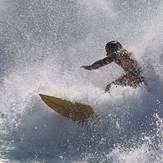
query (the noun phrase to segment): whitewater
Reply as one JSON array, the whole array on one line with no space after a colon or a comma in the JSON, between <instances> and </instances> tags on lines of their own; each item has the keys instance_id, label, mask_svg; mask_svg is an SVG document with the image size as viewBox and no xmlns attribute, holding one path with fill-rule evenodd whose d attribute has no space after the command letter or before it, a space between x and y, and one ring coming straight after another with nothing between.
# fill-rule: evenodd
<instances>
[{"instance_id":1,"label":"whitewater","mask_svg":"<svg viewBox=\"0 0 163 163\"><path fill-rule=\"evenodd\" d=\"M163 162L163 48L163 2L158 0L77 0L20 0L0 0L0 162L6 162L57 163L151 163L159 163ZM138 61L139 65L142 69L148 85L148 90L144 84L135 89L130 87L113 86L111 90L110 94L104 92L106 85L119 77L124 73L122 69L113 63L97 70L89 71L79 68L84 65L89 65L106 56L105 47L106 43L113 40L118 40L126 50L133 52L133 58ZM39 93L61 97L72 102L85 102L92 106L96 114L100 115L100 119L96 122L91 120L86 124L78 124L56 113L46 105L39 97Z\"/></svg>"}]
</instances>

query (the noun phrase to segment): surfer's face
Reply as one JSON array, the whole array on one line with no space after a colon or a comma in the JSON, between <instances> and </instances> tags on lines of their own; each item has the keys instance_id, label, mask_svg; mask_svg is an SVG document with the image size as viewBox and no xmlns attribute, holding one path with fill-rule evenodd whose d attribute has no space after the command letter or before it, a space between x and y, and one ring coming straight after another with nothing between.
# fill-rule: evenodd
<instances>
[{"instance_id":1,"label":"surfer's face","mask_svg":"<svg viewBox=\"0 0 163 163\"><path fill-rule=\"evenodd\" d=\"M106 51L107 55L106 53L107 56L111 53L113 52L111 48L112 47L107 46L109 47L105 47Z\"/></svg>"}]
</instances>

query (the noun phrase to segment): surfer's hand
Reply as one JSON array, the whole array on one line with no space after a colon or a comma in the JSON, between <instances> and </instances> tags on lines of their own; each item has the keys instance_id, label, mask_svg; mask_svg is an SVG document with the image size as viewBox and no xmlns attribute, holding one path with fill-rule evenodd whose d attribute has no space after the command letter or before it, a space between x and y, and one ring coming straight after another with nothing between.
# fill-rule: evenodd
<instances>
[{"instance_id":1,"label":"surfer's hand","mask_svg":"<svg viewBox=\"0 0 163 163\"><path fill-rule=\"evenodd\" d=\"M85 65L87 66L82 66L79 68L83 68L87 70L91 70L91 66L89 66Z\"/></svg>"}]
</instances>

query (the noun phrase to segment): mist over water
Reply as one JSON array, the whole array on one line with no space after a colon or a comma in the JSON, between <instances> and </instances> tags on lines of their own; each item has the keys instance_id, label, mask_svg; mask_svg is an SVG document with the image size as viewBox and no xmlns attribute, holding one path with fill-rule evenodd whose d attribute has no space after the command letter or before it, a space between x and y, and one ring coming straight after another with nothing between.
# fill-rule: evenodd
<instances>
[{"instance_id":1,"label":"mist over water","mask_svg":"<svg viewBox=\"0 0 163 163\"><path fill-rule=\"evenodd\" d=\"M121 162L163 162L163 119L163 94L162 90L163 86L163 22L161 21L163 18L163 2L156 0L138 0L134 1L120 0L81 0L77 1L73 0L57 0L53 1L47 0L25 0L21 1L15 0L0 0L0 98L0 162L74 162L72 163L80 162L107 162L112 163ZM128 87L117 87L113 86L110 94L105 94L104 91L106 85L124 74L123 70L113 63L94 71L87 71L79 68L83 65L89 65L96 61L105 57L105 43L114 40L118 40L127 49L133 52L133 56L141 66L149 88L149 92L144 84L136 89ZM91 105L96 113L100 116L100 120L95 123L91 120L86 124L77 124L59 115L46 106L40 98L39 93L61 97L73 101L86 102Z\"/></svg>"}]
</instances>

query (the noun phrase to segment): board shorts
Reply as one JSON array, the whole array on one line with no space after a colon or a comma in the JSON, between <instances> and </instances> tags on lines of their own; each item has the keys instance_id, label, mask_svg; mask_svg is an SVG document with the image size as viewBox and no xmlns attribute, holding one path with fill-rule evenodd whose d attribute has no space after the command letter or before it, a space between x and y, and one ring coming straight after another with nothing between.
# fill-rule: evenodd
<instances>
[{"instance_id":1,"label":"board shorts","mask_svg":"<svg viewBox=\"0 0 163 163\"><path fill-rule=\"evenodd\" d=\"M145 79L142 75L142 70L139 68L133 71L128 72L130 73L130 74L141 82L145 82Z\"/></svg>"}]
</instances>

